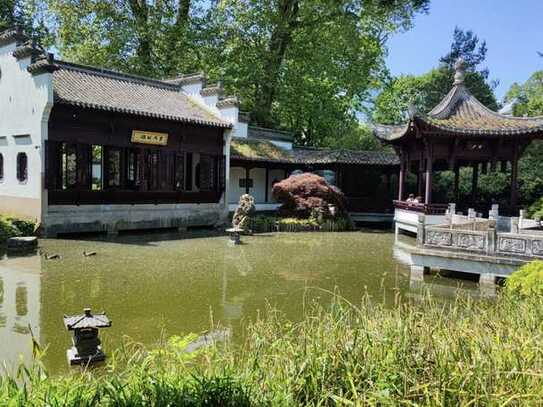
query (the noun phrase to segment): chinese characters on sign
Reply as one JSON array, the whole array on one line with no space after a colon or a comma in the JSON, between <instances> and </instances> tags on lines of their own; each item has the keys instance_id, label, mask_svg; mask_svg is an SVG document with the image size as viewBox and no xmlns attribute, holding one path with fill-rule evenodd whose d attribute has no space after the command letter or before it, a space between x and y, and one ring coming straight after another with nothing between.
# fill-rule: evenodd
<instances>
[{"instance_id":1,"label":"chinese characters on sign","mask_svg":"<svg viewBox=\"0 0 543 407\"><path fill-rule=\"evenodd\" d=\"M168 133L160 133L144 131L132 130L131 142L134 143L166 146L168 142Z\"/></svg>"}]
</instances>

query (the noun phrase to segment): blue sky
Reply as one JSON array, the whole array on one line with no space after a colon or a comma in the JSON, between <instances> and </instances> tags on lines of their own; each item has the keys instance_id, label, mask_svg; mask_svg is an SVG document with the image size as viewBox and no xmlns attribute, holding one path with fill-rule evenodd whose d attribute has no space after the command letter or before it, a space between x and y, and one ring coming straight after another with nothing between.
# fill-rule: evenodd
<instances>
[{"instance_id":1,"label":"blue sky","mask_svg":"<svg viewBox=\"0 0 543 407\"><path fill-rule=\"evenodd\" d=\"M429 13L416 16L415 25L409 32L397 34L390 39L387 64L393 75L406 74L423 74L438 64L439 58L449 51L454 27L458 26L465 30L471 29L482 39L486 40L488 49L485 65L490 69L490 79L499 79L500 83L495 92L500 101L513 82L525 82L534 71L543 69L543 59L537 55L537 51L543 52L543 0L431 0Z\"/></svg>"}]
</instances>

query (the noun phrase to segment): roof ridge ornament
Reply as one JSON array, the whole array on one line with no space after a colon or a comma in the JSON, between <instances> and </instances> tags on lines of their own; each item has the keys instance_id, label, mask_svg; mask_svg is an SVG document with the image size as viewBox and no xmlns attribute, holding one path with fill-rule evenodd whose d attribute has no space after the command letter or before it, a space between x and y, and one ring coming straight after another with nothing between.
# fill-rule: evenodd
<instances>
[{"instance_id":1,"label":"roof ridge ornament","mask_svg":"<svg viewBox=\"0 0 543 407\"><path fill-rule=\"evenodd\" d=\"M464 84L465 72L465 60L461 57L459 57L456 61L454 65L455 72L453 85L455 86Z\"/></svg>"}]
</instances>

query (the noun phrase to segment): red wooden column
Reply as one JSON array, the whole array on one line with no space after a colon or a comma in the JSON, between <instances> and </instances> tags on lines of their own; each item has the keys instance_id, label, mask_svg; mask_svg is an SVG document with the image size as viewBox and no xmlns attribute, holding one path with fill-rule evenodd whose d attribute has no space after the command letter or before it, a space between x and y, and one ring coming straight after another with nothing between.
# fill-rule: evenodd
<instances>
[{"instance_id":1,"label":"red wooden column","mask_svg":"<svg viewBox=\"0 0 543 407\"><path fill-rule=\"evenodd\" d=\"M454 170L454 187L453 191L454 195L454 202L457 203L458 203L459 199L459 183L460 169L459 165L455 165Z\"/></svg>"},{"instance_id":2,"label":"red wooden column","mask_svg":"<svg viewBox=\"0 0 543 407\"><path fill-rule=\"evenodd\" d=\"M430 155L427 159L426 168L426 172L425 199L425 203L427 204L431 204L432 194L432 178L433 160L431 156Z\"/></svg>"},{"instance_id":3,"label":"red wooden column","mask_svg":"<svg viewBox=\"0 0 543 407\"><path fill-rule=\"evenodd\" d=\"M426 163L425 186L425 198L424 203L428 205L432 203L432 183L433 161L433 151L432 147L430 143L426 141L425 145Z\"/></svg>"},{"instance_id":4,"label":"red wooden column","mask_svg":"<svg viewBox=\"0 0 543 407\"><path fill-rule=\"evenodd\" d=\"M398 190L399 188L398 195L398 200L401 201L403 200L404 192L405 171L405 161L403 155L401 155L400 158L400 170L398 180Z\"/></svg>"},{"instance_id":5,"label":"red wooden column","mask_svg":"<svg viewBox=\"0 0 543 407\"><path fill-rule=\"evenodd\" d=\"M475 161L472 165L472 170L473 168L472 175L472 184L471 199L472 205L476 205L477 191L478 186L479 170L479 163Z\"/></svg>"},{"instance_id":6,"label":"red wooden column","mask_svg":"<svg viewBox=\"0 0 543 407\"><path fill-rule=\"evenodd\" d=\"M423 190L424 180L424 155L421 151L419 159L419 164L417 174L417 194L418 196L422 196L424 192Z\"/></svg>"},{"instance_id":7,"label":"red wooden column","mask_svg":"<svg viewBox=\"0 0 543 407\"><path fill-rule=\"evenodd\" d=\"M512 209L516 209L518 202L518 144L515 144L513 151L513 157L511 163L512 168L511 171L511 205Z\"/></svg>"}]
</instances>

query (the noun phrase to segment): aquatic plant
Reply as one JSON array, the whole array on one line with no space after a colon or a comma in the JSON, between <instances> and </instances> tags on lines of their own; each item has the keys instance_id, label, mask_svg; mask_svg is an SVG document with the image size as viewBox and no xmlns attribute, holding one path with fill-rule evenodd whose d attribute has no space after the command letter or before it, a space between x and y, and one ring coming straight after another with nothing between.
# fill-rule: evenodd
<instances>
[{"instance_id":1,"label":"aquatic plant","mask_svg":"<svg viewBox=\"0 0 543 407\"><path fill-rule=\"evenodd\" d=\"M321 231L330 232L338 232L352 230L353 226L351 220L348 218L339 217L335 219L324 219L321 224L315 218L302 219L290 217L283 218L279 217L263 215L258 215L251 219L251 228L254 232L263 233L278 231L285 232Z\"/></svg>"},{"instance_id":2,"label":"aquatic plant","mask_svg":"<svg viewBox=\"0 0 543 407\"><path fill-rule=\"evenodd\" d=\"M252 394L226 369L221 373L209 375L197 367L195 362L200 356L199 352L188 353L183 351L196 336L190 336L185 338L173 337L149 351L139 344L126 340L122 347L113 353L105 369L87 370L64 377L49 377L39 361L42 356L40 350L35 348L37 355L36 363L30 367L20 366L16 376L0 376L0 405L19 406L141 406L212 406L241 407L255 405L258 397Z\"/></svg>"},{"instance_id":3,"label":"aquatic plant","mask_svg":"<svg viewBox=\"0 0 543 407\"><path fill-rule=\"evenodd\" d=\"M425 294L415 294L413 303L379 304L366 297L357 306L331 293L321 292L334 297L330 307L308 306L303 320L293 323L277 310L269 309L266 316L249 324L242 344L219 346L194 354L183 353L188 340L177 338L160 344L155 350L147 351L143 346L129 343L117 351L105 370L89 371L64 377L47 377L41 368L23 369L21 378L3 377L0 381L0 399L14 406L163 405L196 406L262 405L285 406L314 405L377 405L382 406L415 405L440 406L473 405L503 406L508 405L538 405L543 397L543 351L540 345L543 327L543 297L534 296L523 298L506 294L493 301L481 301L460 297L451 302L440 302Z\"/></svg>"},{"instance_id":4,"label":"aquatic plant","mask_svg":"<svg viewBox=\"0 0 543 407\"><path fill-rule=\"evenodd\" d=\"M397 305L389 309L366 298L359 307L337 298L329 309L313 308L300 323L291 323L279 312L271 311L267 317L249 326L246 340L239 351L218 353L209 359L208 372L214 372L216 366L234 369L239 377L272 405L418 405L441 406L472 405L531 405L539 403L543 394L543 352L540 345L543 323L543 299L539 297L520 301L514 297L504 296L495 302L487 301L476 302L468 298L458 298L452 303L441 303L423 294L416 305Z\"/></svg>"},{"instance_id":5,"label":"aquatic plant","mask_svg":"<svg viewBox=\"0 0 543 407\"><path fill-rule=\"evenodd\" d=\"M531 296L536 295L543 296L543 261L539 260L535 260L522 266L511 275L506 282L506 287L507 291L513 294L518 294L522 296Z\"/></svg>"}]
</instances>

